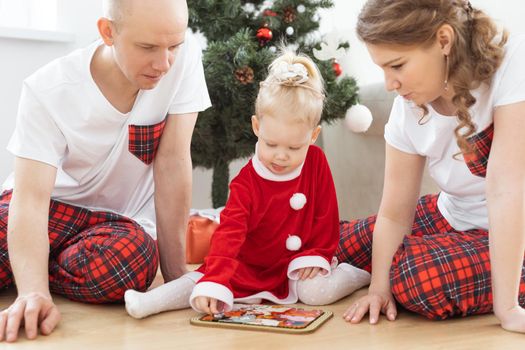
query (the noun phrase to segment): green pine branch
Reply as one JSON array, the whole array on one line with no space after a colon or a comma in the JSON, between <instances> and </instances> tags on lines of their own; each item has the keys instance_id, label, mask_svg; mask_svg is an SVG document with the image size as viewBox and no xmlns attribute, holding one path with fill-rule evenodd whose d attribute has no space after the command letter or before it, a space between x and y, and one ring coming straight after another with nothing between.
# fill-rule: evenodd
<instances>
[{"instance_id":1,"label":"green pine branch","mask_svg":"<svg viewBox=\"0 0 525 350\"><path fill-rule=\"evenodd\" d=\"M275 48L281 42L297 45L299 51L308 55L317 63L325 81L327 98L321 121L329 123L343 117L347 109L357 102L357 88L355 80L349 77L336 78L331 61L317 61L313 55L313 48L320 48L320 42L316 41L312 42L312 34L319 30L319 22L313 19L319 10L332 7L334 2L327 0L275 0L267 12L260 10L265 1L217 0L196 0L190 2L190 26L192 30L201 32L208 40L207 47L203 54L203 62L207 84L213 107L199 114L192 141L192 157L194 165L214 169L212 189L212 201L214 207L222 206L226 202L228 190L228 165L235 159L251 156L256 140L251 128L251 119L260 82L266 77L268 66L275 57ZM270 29L274 36L268 41L256 39L257 31L264 27ZM287 27L293 27L293 36L286 33ZM303 13L297 10L300 5L305 7ZM342 47L349 48L348 43L341 43Z\"/></svg>"}]
</instances>

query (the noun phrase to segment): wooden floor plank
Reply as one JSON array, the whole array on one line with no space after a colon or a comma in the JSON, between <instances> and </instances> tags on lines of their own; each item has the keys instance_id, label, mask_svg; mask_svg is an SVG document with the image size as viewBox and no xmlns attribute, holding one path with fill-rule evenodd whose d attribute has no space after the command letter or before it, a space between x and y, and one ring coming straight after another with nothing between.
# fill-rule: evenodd
<instances>
[{"instance_id":1,"label":"wooden floor plank","mask_svg":"<svg viewBox=\"0 0 525 350\"><path fill-rule=\"evenodd\" d=\"M0 344L0 348L5 349L73 350L88 349L102 350L111 349L215 349L262 349L266 350L289 349L426 349L475 349L479 350L524 349L525 335L507 332L500 328L494 315L488 315L442 321L431 321L408 312L401 312L397 321L391 323L382 318L378 325L372 326L366 323L351 325L343 321L341 317L343 311L353 300L367 291L363 289L351 296L324 308L333 312L335 316L313 333L309 334L278 334L274 333L199 327L190 325L189 319L197 314L190 309L164 313L141 320L135 320L127 315L123 305L91 305L72 302L56 295L55 300L62 313L62 320L57 330L51 335L46 337L40 336L37 341L28 341L24 336L15 344ZM14 300L16 292L12 289L0 293L0 307L5 308ZM158 285L161 281L159 276L153 285Z\"/></svg>"}]
</instances>

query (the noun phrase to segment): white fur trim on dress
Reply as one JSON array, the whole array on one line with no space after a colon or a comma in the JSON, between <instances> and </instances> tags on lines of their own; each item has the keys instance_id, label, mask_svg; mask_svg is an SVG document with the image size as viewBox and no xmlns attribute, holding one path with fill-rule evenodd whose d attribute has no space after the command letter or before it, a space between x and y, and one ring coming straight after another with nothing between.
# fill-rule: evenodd
<instances>
[{"instance_id":1,"label":"white fur trim on dress","mask_svg":"<svg viewBox=\"0 0 525 350\"><path fill-rule=\"evenodd\" d=\"M244 303L253 303L253 300L258 299L263 299L278 304L293 304L298 301L297 288L297 281L288 280L289 286L289 293L287 297L281 299L277 297L273 294L267 291L260 292L246 297L240 298L235 298L235 302Z\"/></svg>"},{"instance_id":2,"label":"white fur trim on dress","mask_svg":"<svg viewBox=\"0 0 525 350\"><path fill-rule=\"evenodd\" d=\"M287 275L290 280L298 280L299 276L298 275L298 270L302 268L311 267L319 267L326 271L325 277L328 277L331 273L331 268L330 263L328 263L326 259L320 256L302 256L292 260L288 266L288 270Z\"/></svg>"},{"instance_id":3,"label":"white fur trim on dress","mask_svg":"<svg viewBox=\"0 0 525 350\"><path fill-rule=\"evenodd\" d=\"M202 312L197 309L194 303L194 299L199 296L203 296L218 299L216 300L222 301L225 305L224 311L230 311L233 306L233 294L230 289L218 283L212 282L201 282L196 284L190 297L190 304L193 309L198 312Z\"/></svg>"},{"instance_id":4,"label":"white fur trim on dress","mask_svg":"<svg viewBox=\"0 0 525 350\"><path fill-rule=\"evenodd\" d=\"M299 166L291 172L283 175L279 175L275 174L262 164L258 157L258 153L257 151L258 147L258 143L256 143L254 156L252 158L252 164L257 174L264 179L279 182L289 181L294 179L298 177L301 173L304 162Z\"/></svg>"}]
</instances>

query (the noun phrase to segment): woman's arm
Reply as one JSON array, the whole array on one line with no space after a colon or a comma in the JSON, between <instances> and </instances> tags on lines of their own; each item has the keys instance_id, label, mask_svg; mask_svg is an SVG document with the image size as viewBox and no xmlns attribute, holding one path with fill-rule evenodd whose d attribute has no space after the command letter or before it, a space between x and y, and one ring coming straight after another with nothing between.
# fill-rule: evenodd
<instances>
[{"instance_id":1,"label":"woman's arm","mask_svg":"<svg viewBox=\"0 0 525 350\"><path fill-rule=\"evenodd\" d=\"M372 274L371 289L390 290L389 271L393 256L401 243L405 235L411 233L417 202L419 195L425 162L425 158L421 156L402 152L386 144L385 176L382 199L373 235Z\"/></svg>"},{"instance_id":2,"label":"woman's arm","mask_svg":"<svg viewBox=\"0 0 525 350\"><path fill-rule=\"evenodd\" d=\"M411 232L425 164L425 157L400 151L387 144L386 148L384 185L382 199L373 234L372 263L372 278L368 295L362 298L345 312L344 316L347 321L359 322L368 311L370 315L370 323L376 323L380 312L385 313L389 319L393 320L396 315L395 303L392 298L390 290L389 272L393 256L401 243L405 235Z\"/></svg>"},{"instance_id":3,"label":"woman's arm","mask_svg":"<svg viewBox=\"0 0 525 350\"><path fill-rule=\"evenodd\" d=\"M494 116L494 136L487 171L487 202L489 214L489 232L493 295L494 299L494 312L501 322L503 328L514 331L525 332L525 311L518 305L518 294L525 247L525 102L521 102L515 104L497 107Z\"/></svg>"}]
</instances>

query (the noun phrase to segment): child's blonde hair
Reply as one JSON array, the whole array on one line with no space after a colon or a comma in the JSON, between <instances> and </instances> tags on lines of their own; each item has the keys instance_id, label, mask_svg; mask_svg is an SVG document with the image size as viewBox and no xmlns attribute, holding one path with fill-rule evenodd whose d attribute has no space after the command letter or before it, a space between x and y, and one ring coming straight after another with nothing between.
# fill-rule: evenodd
<instances>
[{"instance_id":1,"label":"child's blonde hair","mask_svg":"<svg viewBox=\"0 0 525 350\"><path fill-rule=\"evenodd\" d=\"M268 111L274 115L281 113L287 115L293 115L294 121L301 122L307 122L313 127L317 126L320 121L323 109L324 97L324 84L323 79L317 66L308 56L294 53L293 51L287 49L283 49L282 54L271 63L268 76L260 85L260 89L256 100L255 109L256 118L261 119Z\"/></svg>"}]
</instances>

